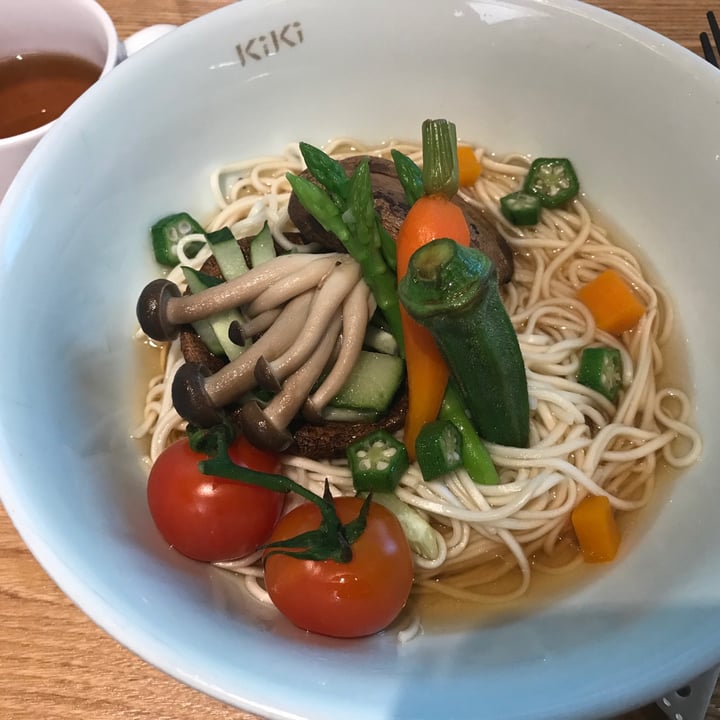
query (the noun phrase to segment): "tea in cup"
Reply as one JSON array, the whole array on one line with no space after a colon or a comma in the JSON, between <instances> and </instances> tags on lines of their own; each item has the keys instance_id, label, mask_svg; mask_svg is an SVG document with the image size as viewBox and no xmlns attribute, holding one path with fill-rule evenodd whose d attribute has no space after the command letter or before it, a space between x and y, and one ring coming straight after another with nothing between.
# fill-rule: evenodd
<instances>
[{"instance_id":1,"label":"tea in cup","mask_svg":"<svg viewBox=\"0 0 720 720\"><path fill-rule=\"evenodd\" d=\"M77 98L126 56L126 47L118 38L114 25L106 11L95 0L0 0L0 132L0 201L23 162L51 125ZM144 44L173 26L157 26L145 29Z\"/></svg>"}]
</instances>

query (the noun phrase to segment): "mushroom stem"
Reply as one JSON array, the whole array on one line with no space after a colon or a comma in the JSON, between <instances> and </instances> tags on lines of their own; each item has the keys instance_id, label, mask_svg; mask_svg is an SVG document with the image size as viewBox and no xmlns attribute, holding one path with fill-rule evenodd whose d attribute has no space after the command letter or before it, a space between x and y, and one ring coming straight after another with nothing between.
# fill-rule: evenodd
<instances>
[{"instance_id":1,"label":"mushroom stem","mask_svg":"<svg viewBox=\"0 0 720 720\"><path fill-rule=\"evenodd\" d=\"M309 397L303 407L303 413L308 421L319 424L323 421L322 410L339 391L347 380L360 354L372 304L370 300L372 296L365 282L361 278L342 304L342 340L337 358L330 372L315 393Z\"/></svg>"},{"instance_id":2,"label":"mushroom stem","mask_svg":"<svg viewBox=\"0 0 720 720\"><path fill-rule=\"evenodd\" d=\"M300 409L312 387L325 368L332 353L342 325L341 315L337 311L322 339L306 362L295 372L287 378L280 391L264 409L254 399L244 405L241 414L241 422L243 433L252 444L259 448L276 452L283 452L293 441L292 435L287 428Z\"/></svg>"},{"instance_id":3,"label":"mushroom stem","mask_svg":"<svg viewBox=\"0 0 720 720\"><path fill-rule=\"evenodd\" d=\"M237 344L243 345L251 338L264 332L271 327L281 312L281 308L277 307L260 314L243 322L236 321L232 324L230 329L235 335L230 339Z\"/></svg>"},{"instance_id":4,"label":"mushroom stem","mask_svg":"<svg viewBox=\"0 0 720 720\"><path fill-rule=\"evenodd\" d=\"M207 368L201 365L187 364L181 367L173 380L172 391L173 402L178 413L188 421L203 427L216 423L220 408L236 400L255 385L253 372L258 359L263 356L274 358L287 349L301 332L313 300L313 292L308 291L288 302L272 326L259 339L237 358L223 367L214 374L208 374Z\"/></svg>"},{"instance_id":5,"label":"mushroom stem","mask_svg":"<svg viewBox=\"0 0 720 720\"><path fill-rule=\"evenodd\" d=\"M275 322L256 342L234 361L226 365L209 378L206 383L208 391L216 403L224 405L236 399L255 386L254 368L260 357L277 357L291 345L302 331L312 304L313 294L310 290L287 303Z\"/></svg>"},{"instance_id":6,"label":"mushroom stem","mask_svg":"<svg viewBox=\"0 0 720 720\"><path fill-rule=\"evenodd\" d=\"M254 374L258 384L267 389L277 391L283 380L296 371L310 356L344 301L361 278L361 267L354 261L346 261L337 265L316 291L308 316L308 321L297 339L285 352L274 359L264 356L259 361Z\"/></svg>"},{"instance_id":7,"label":"mushroom stem","mask_svg":"<svg viewBox=\"0 0 720 720\"><path fill-rule=\"evenodd\" d=\"M259 295L244 309L248 317L253 317L270 309L283 304L290 298L310 289L320 286L327 275L333 271L336 264L344 264L348 262L349 256L331 256L325 255L323 260L302 268L295 272L287 275L267 288Z\"/></svg>"},{"instance_id":8,"label":"mushroom stem","mask_svg":"<svg viewBox=\"0 0 720 720\"><path fill-rule=\"evenodd\" d=\"M137 304L136 313L143 331L155 340L171 340L176 336L180 325L191 323L227 309L235 308L251 302L269 286L282 278L303 268L311 268L315 262L326 266L341 256L336 253L328 253L322 255L300 254L281 255L229 281L195 294L183 295L175 284L165 279L152 281L143 289Z\"/></svg>"}]
</instances>

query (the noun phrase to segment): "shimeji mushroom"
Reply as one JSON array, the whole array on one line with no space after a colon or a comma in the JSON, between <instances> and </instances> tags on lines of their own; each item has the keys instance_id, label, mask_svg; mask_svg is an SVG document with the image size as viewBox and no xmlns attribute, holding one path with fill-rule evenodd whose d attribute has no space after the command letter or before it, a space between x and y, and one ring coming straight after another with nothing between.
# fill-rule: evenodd
<instances>
[{"instance_id":1,"label":"shimeji mushroom","mask_svg":"<svg viewBox=\"0 0 720 720\"><path fill-rule=\"evenodd\" d=\"M286 304L275 321L261 337L235 359L212 375L203 365L187 363L179 368L173 380L172 389L173 404L180 415L194 424L206 427L222 421L221 409L251 390L255 385L254 369L259 359L264 356L274 358L286 350L301 332L306 321L315 291L309 290L294 298Z\"/></svg>"},{"instance_id":2,"label":"shimeji mushroom","mask_svg":"<svg viewBox=\"0 0 720 720\"><path fill-rule=\"evenodd\" d=\"M342 324L341 314L337 310L325 334L310 356L302 366L287 378L281 389L264 408L255 400L248 401L243 407L241 414L241 424L243 432L250 442L257 447L281 453L291 445L293 438L287 427L299 411L317 379L326 367L335 346Z\"/></svg>"},{"instance_id":3,"label":"shimeji mushroom","mask_svg":"<svg viewBox=\"0 0 720 720\"><path fill-rule=\"evenodd\" d=\"M240 403L240 422L249 439L262 447L277 450L286 449L293 440L288 427L301 410L316 422L323 422L322 410L349 377L362 347L369 319L375 309L375 302L356 261L347 254L327 253L320 255L300 255L280 256L233 280L191 295L181 295L178 287L164 280L149 283L138 302L138 317L145 332L155 339L170 339L182 324L209 317L229 308L239 308L245 320L229 326L232 342L246 346L240 355L213 373L203 364L187 363L179 368L172 382L173 403L180 415L193 424L206 427L222 421L224 407ZM260 384L276 393L265 407L247 394Z\"/></svg>"},{"instance_id":4,"label":"shimeji mushroom","mask_svg":"<svg viewBox=\"0 0 720 720\"><path fill-rule=\"evenodd\" d=\"M346 256L336 253L327 253L319 255L297 253L279 256L272 261L264 263L244 274L199 293L183 296L177 285L165 279L154 280L143 289L137 304L136 313L142 329L151 338L161 341L172 340L177 334L181 326L226 310L239 307L252 302L269 287L298 271L306 271L313 277L321 278L329 271L338 259ZM289 295L297 295L300 290Z\"/></svg>"},{"instance_id":5,"label":"shimeji mushroom","mask_svg":"<svg viewBox=\"0 0 720 720\"><path fill-rule=\"evenodd\" d=\"M255 316L277 306L281 305L289 299L306 290L322 286L325 278L332 274L335 266L345 263L352 258L348 255L338 255L328 254L322 262L316 262L284 277L268 287L249 304L246 311L249 316Z\"/></svg>"},{"instance_id":6,"label":"shimeji mushroom","mask_svg":"<svg viewBox=\"0 0 720 720\"><path fill-rule=\"evenodd\" d=\"M360 266L348 256L343 262L338 262L336 267L317 287L305 326L295 342L281 355L274 359L262 357L256 367L255 376L259 385L273 392L278 392L284 379L294 372L305 363L326 333L328 327L346 298L361 280Z\"/></svg>"},{"instance_id":7,"label":"shimeji mushroom","mask_svg":"<svg viewBox=\"0 0 720 720\"><path fill-rule=\"evenodd\" d=\"M312 423L319 424L323 422L322 411L325 407L340 390L348 378L362 350L364 337L369 319L375 310L375 300L364 281L359 281L343 303L342 314L342 337L340 349L331 370L314 393L306 401L303 406L303 416Z\"/></svg>"},{"instance_id":8,"label":"shimeji mushroom","mask_svg":"<svg viewBox=\"0 0 720 720\"><path fill-rule=\"evenodd\" d=\"M236 320L229 327L228 332L231 340L238 345L245 345L248 339L265 332L275 321L281 312L281 308L273 308L243 322Z\"/></svg>"}]
</instances>

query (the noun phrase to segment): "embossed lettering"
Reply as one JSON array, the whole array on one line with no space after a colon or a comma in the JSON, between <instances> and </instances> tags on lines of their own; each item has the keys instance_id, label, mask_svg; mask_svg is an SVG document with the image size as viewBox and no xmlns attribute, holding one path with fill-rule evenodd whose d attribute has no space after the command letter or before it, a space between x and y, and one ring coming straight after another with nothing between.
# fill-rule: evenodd
<instances>
[{"instance_id":1,"label":"embossed lettering","mask_svg":"<svg viewBox=\"0 0 720 720\"><path fill-rule=\"evenodd\" d=\"M287 24L280 29L274 29L265 34L259 35L236 45L236 51L243 67L250 61L259 61L267 57L277 54L283 46L291 49L304 41L304 36L300 21Z\"/></svg>"}]
</instances>

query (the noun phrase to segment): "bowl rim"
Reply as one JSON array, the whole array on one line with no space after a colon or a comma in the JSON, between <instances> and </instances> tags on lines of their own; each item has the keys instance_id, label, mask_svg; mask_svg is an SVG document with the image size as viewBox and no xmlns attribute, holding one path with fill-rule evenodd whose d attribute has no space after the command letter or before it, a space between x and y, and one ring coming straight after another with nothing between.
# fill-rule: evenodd
<instances>
[{"instance_id":1,"label":"bowl rim","mask_svg":"<svg viewBox=\"0 0 720 720\"><path fill-rule=\"evenodd\" d=\"M33 521L31 511L21 506L13 490L13 485L0 456L0 499L23 541L46 572L67 596L102 629L144 660L187 685L227 703L274 718L287 718L291 715L277 707L270 707L251 698L240 698L235 694L206 681L179 666L171 648L157 638L150 637L125 623L122 615L108 602L93 592L86 582L69 566ZM568 712L584 717L605 715L660 696L673 683L701 673L720 660L720 648L708 648L693 651L692 656L685 659L682 673L669 666L655 677L643 681L643 690L633 693L631 689L605 698L593 698L593 707L554 707L550 716L539 712L536 718L565 717ZM512 4L549 6L597 22L636 41L654 45L659 53L673 58L699 73L707 73L708 78L718 72L695 54L661 35L630 20L579 0L510 0ZM0 205L0 228L13 217L16 210L20 208L22 188L32 176L40 171L47 155L62 142L64 130L98 98L102 98L107 79L95 87L60 119L55 122L20 172ZM216 10L189 22L141 53L149 62L158 59L192 35L261 4L261 0L246 0L241 4L232 4ZM488 0L492 3L505 3L501 0ZM137 64L141 63L134 57L130 62ZM124 71L122 67L110 74Z\"/></svg>"}]
</instances>

